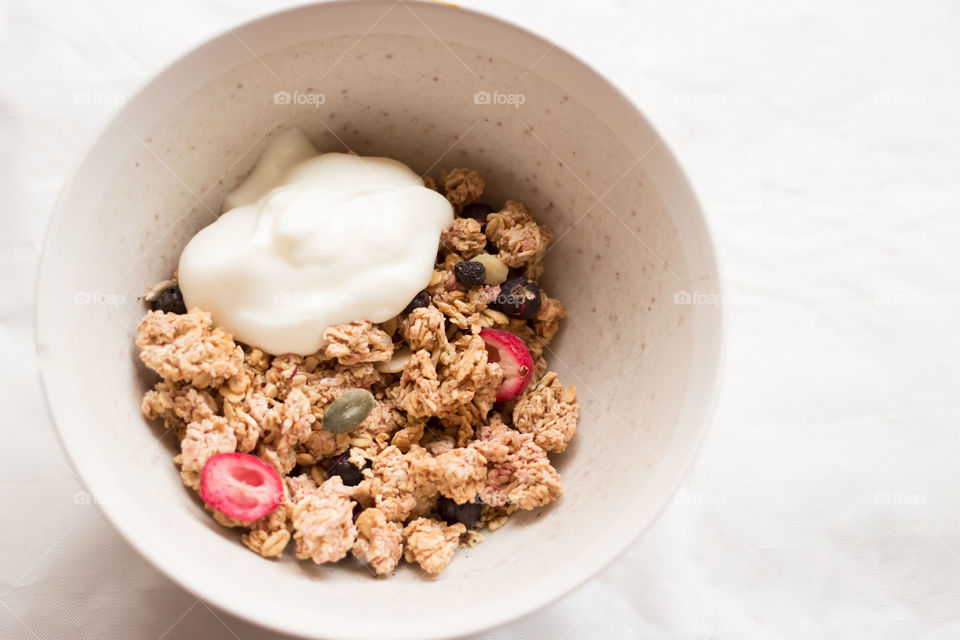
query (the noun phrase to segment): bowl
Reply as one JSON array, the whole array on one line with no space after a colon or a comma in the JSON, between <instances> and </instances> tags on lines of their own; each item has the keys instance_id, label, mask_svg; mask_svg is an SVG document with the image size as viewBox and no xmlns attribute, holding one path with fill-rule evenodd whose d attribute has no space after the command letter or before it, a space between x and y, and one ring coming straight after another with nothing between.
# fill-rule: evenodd
<instances>
[{"instance_id":1,"label":"bowl","mask_svg":"<svg viewBox=\"0 0 960 640\"><path fill-rule=\"evenodd\" d=\"M516 26L476 12L434 3L375 1L319 3L269 15L226 32L181 57L143 86L101 131L64 186L49 226L40 270L36 337L47 400L67 452L91 495L124 538L162 571L207 602L262 626L307 638L441 638L477 632L523 616L568 592L615 559L652 521L681 481L706 430L717 377L721 330L718 273L708 232L690 184L660 136L629 100L596 72L561 48ZM238 534L215 523L177 476L174 437L140 415L140 395L154 380L138 360L132 337L145 309L139 299L146 286L169 277L188 238L218 215L223 196L245 176L272 135L291 126L305 130L319 148L393 157L427 175L452 167L477 168L488 181L488 200L520 199L557 234L548 258L543 288L567 304L570 316L547 356L552 369L579 389L582 415L579 432L569 450L553 458L566 484L563 498L543 510L518 514L476 548L460 550L448 569L434 579L407 565L388 579L375 579L358 563L318 566L288 558L267 561L241 546Z\"/></svg>"}]
</instances>

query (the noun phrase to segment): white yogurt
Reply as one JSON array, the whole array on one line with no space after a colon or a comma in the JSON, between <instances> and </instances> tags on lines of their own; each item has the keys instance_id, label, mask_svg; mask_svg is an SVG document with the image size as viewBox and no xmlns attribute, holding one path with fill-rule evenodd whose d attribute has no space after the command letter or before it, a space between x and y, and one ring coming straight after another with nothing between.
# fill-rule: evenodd
<instances>
[{"instance_id":1,"label":"white yogurt","mask_svg":"<svg viewBox=\"0 0 960 640\"><path fill-rule=\"evenodd\" d=\"M453 222L453 209L443 196L423 186L421 178L404 164L390 159L334 153L317 154L309 141L299 130L290 130L273 140L248 178L225 199L226 213L194 236L184 249L179 261L179 282L187 308L198 307L212 313L213 321L241 341L276 355L281 353L312 354L325 345L321 333L328 326L358 320L383 322L397 315L430 281L441 231Z\"/></svg>"}]
</instances>

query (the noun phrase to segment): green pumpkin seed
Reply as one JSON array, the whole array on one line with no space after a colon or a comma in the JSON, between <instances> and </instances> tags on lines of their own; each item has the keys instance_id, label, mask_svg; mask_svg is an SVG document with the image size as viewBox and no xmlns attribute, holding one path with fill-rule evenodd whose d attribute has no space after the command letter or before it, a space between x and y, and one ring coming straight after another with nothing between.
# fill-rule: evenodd
<instances>
[{"instance_id":1,"label":"green pumpkin seed","mask_svg":"<svg viewBox=\"0 0 960 640\"><path fill-rule=\"evenodd\" d=\"M348 433L354 430L364 421L374 408L376 402L374 396L368 391L364 389L352 389L342 394L325 410L322 421L321 428L326 431L337 434Z\"/></svg>"}]
</instances>

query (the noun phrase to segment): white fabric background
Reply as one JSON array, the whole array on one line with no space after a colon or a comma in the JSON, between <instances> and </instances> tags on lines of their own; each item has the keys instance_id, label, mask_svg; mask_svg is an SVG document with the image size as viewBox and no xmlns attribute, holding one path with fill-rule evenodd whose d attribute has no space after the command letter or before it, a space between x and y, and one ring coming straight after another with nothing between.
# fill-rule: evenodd
<instances>
[{"instance_id":1,"label":"white fabric background","mask_svg":"<svg viewBox=\"0 0 960 640\"><path fill-rule=\"evenodd\" d=\"M479 5L554 39L605 72L639 103L672 143L703 199L718 246L727 289L729 340L723 392L712 432L686 484L656 524L617 562L570 596L518 623L483 636L486 640L514 638L960 638L960 484L957 472L960 449L960 354L958 289L960 226L960 5L953 0L911 2L814 0L789 4L756 0L667 2L499 0ZM94 506L74 501L82 488L67 463L42 404L31 329L34 280L47 215L67 171L118 100L186 47L269 9L256 1L176 0L158 3L5 0L0 9L0 294L0 411L4 437L0 450L0 638L258 639L273 636L199 602L148 565L115 534Z\"/></svg>"}]
</instances>

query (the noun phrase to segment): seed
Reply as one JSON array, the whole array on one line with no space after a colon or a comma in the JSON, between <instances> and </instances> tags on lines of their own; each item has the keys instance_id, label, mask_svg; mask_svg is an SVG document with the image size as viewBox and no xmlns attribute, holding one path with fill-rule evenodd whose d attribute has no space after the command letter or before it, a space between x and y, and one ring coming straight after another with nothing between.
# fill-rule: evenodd
<instances>
[{"instance_id":1,"label":"seed","mask_svg":"<svg viewBox=\"0 0 960 640\"><path fill-rule=\"evenodd\" d=\"M308 467L317 463L316 459L308 453L298 453L296 456L296 462L297 466Z\"/></svg>"},{"instance_id":2,"label":"seed","mask_svg":"<svg viewBox=\"0 0 960 640\"><path fill-rule=\"evenodd\" d=\"M412 352L409 348L404 347L394 350L392 357L388 360L374 363L374 368L381 373L398 373L403 371L407 361L411 358Z\"/></svg>"},{"instance_id":3,"label":"seed","mask_svg":"<svg viewBox=\"0 0 960 640\"><path fill-rule=\"evenodd\" d=\"M352 389L340 395L325 411L322 420L322 430L337 434L349 433L355 429L364 421L374 408L376 402L372 394L364 389Z\"/></svg>"},{"instance_id":4,"label":"seed","mask_svg":"<svg viewBox=\"0 0 960 640\"><path fill-rule=\"evenodd\" d=\"M486 268L481 262L467 261L457 263L454 267L454 273L456 280L460 283L470 287L482 285L486 278Z\"/></svg>"},{"instance_id":5,"label":"seed","mask_svg":"<svg viewBox=\"0 0 960 640\"><path fill-rule=\"evenodd\" d=\"M473 203L465 206L461 212L459 217L477 219L481 224L481 229L487 224L487 216L493 212L493 208L485 203Z\"/></svg>"},{"instance_id":6,"label":"seed","mask_svg":"<svg viewBox=\"0 0 960 640\"><path fill-rule=\"evenodd\" d=\"M508 267L496 256L486 253L481 253L470 261L482 263L486 272L485 284L502 284L507 280L509 271Z\"/></svg>"}]
</instances>

